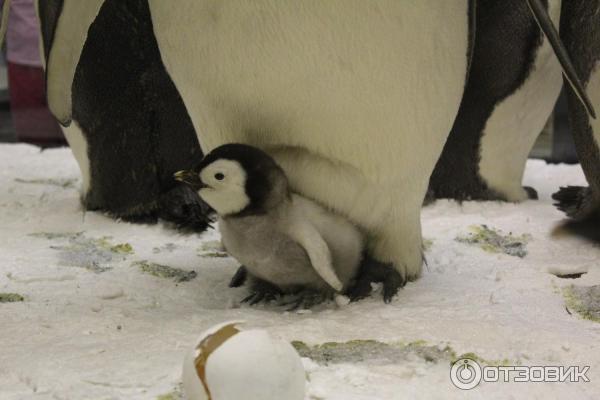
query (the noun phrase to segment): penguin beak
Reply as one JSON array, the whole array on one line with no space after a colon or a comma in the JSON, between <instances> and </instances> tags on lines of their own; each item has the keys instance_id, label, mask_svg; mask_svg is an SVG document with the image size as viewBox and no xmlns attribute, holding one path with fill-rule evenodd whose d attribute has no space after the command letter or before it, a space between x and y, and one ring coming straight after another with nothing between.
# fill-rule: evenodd
<instances>
[{"instance_id":1,"label":"penguin beak","mask_svg":"<svg viewBox=\"0 0 600 400\"><path fill-rule=\"evenodd\" d=\"M202 181L197 173L191 170L183 170L176 172L173 176L175 180L188 184L191 188L197 191L208 186L202 182Z\"/></svg>"}]
</instances>

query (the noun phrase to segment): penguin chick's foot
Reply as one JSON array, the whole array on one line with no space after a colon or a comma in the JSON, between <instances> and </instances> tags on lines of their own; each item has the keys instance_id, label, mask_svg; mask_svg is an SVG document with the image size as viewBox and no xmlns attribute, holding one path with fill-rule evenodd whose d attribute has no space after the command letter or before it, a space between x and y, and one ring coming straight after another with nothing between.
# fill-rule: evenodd
<instances>
[{"instance_id":1,"label":"penguin chick's foot","mask_svg":"<svg viewBox=\"0 0 600 400\"><path fill-rule=\"evenodd\" d=\"M213 221L210 217L211 211L210 207L203 202L195 191L187 185L183 184L179 184L172 189L162 194L159 199L159 205L158 216L167 221L172 222L180 229L185 231L202 232L208 228Z\"/></svg>"},{"instance_id":2,"label":"penguin chick's foot","mask_svg":"<svg viewBox=\"0 0 600 400\"><path fill-rule=\"evenodd\" d=\"M240 287L246 282L248 277L248 273L246 267L242 265L241 265L236 272L233 277L232 277L228 286L231 288L235 288Z\"/></svg>"},{"instance_id":3,"label":"penguin chick's foot","mask_svg":"<svg viewBox=\"0 0 600 400\"><path fill-rule=\"evenodd\" d=\"M243 299L241 303L247 303L252 306L262 302L269 302L281 297L282 293L280 289L274 285L266 281L254 277L250 290L250 295ZM239 270L246 267L241 266L236 275L241 271Z\"/></svg>"},{"instance_id":4,"label":"penguin chick's foot","mask_svg":"<svg viewBox=\"0 0 600 400\"><path fill-rule=\"evenodd\" d=\"M347 291L346 295L353 301L357 301L370 295L372 288L370 283L383 283L383 298L385 303L390 303L392 299L397 293L400 288L405 286L406 282L393 266L393 265L380 262L365 254L359 273L353 286Z\"/></svg>"},{"instance_id":5,"label":"penguin chick's foot","mask_svg":"<svg viewBox=\"0 0 600 400\"><path fill-rule=\"evenodd\" d=\"M327 292L317 291L313 289L304 289L291 295L288 295L277 304L283 307L288 307L285 311L295 311L301 309L309 309L323 302L332 298L332 292Z\"/></svg>"}]
</instances>

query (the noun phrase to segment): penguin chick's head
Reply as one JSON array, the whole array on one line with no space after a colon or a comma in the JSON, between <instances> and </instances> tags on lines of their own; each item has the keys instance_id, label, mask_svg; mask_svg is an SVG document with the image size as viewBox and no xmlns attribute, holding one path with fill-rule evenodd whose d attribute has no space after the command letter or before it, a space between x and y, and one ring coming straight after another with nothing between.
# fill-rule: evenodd
<instances>
[{"instance_id":1,"label":"penguin chick's head","mask_svg":"<svg viewBox=\"0 0 600 400\"><path fill-rule=\"evenodd\" d=\"M287 180L283 171L268 154L252 146L240 144L226 144L215 149L206 155L197 167L192 170L178 172L174 175L175 179L185 182L198 192L199 196L221 216L263 214L283 201L288 195Z\"/></svg>"}]
</instances>

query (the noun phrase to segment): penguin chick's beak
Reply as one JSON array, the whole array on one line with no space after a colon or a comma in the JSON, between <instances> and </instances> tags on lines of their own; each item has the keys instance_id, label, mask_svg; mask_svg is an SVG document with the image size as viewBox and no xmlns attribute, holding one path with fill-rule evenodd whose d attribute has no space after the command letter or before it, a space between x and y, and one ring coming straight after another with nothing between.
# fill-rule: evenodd
<instances>
[{"instance_id":1,"label":"penguin chick's beak","mask_svg":"<svg viewBox=\"0 0 600 400\"><path fill-rule=\"evenodd\" d=\"M173 176L175 180L186 183L193 189L197 191L208 186L202 182L202 181L197 173L191 170L183 170L176 172Z\"/></svg>"}]
</instances>

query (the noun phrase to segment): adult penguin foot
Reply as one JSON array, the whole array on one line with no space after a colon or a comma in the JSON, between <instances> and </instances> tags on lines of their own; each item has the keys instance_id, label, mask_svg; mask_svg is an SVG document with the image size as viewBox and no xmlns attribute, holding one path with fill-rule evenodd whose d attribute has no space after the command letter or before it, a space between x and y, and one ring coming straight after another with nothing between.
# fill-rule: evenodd
<instances>
[{"instance_id":1,"label":"adult penguin foot","mask_svg":"<svg viewBox=\"0 0 600 400\"><path fill-rule=\"evenodd\" d=\"M589 187L568 186L566 187L561 187L559 191L553 194L552 198L557 201L554 205L568 216L578 221L597 218L600 219L600 199L594 195L594 191Z\"/></svg>"},{"instance_id":2,"label":"adult penguin foot","mask_svg":"<svg viewBox=\"0 0 600 400\"><path fill-rule=\"evenodd\" d=\"M361 265L359 273L353 286L347 291L346 295L353 301L357 301L370 295L372 288L371 283L383 283L383 298L385 303L390 303L392 299L397 293L400 288L405 286L406 281L393 266L392 264L379 262L366 254Z\"/></svg>"},{"instance_id":3,"label":"adult penguin foot","mask_svg":"<svg viewBox=\"0 0 600 400\"><path fill-rule=\"evenodd\" d=\"M183 184L179 184L172 189L161 195L159 199L159 209L157 214L160 218L173 223L180 229L185 231L202 232L211 226L212 220L210 216L213 213L209 206L204 203L195 191L187 185Z\"/></svg>"}]
</instances>

